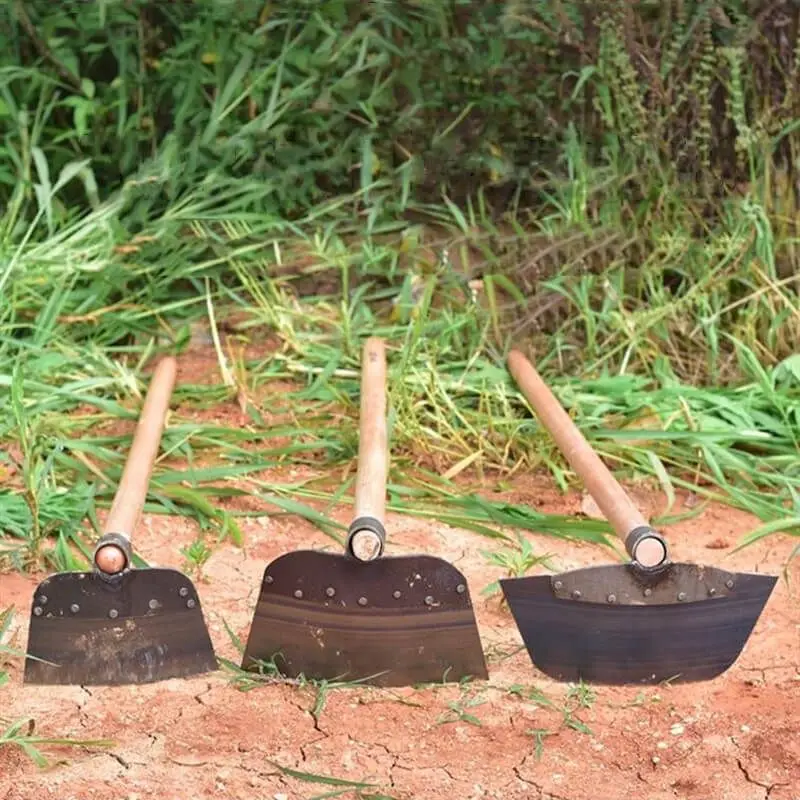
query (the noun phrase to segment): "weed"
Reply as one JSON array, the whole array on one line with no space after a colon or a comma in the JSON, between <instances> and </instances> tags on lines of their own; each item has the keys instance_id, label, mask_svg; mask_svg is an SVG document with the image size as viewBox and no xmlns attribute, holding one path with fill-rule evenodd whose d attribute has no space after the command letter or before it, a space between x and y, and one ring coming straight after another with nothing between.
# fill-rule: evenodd
<instances>
[{"instance_id":1,"label":"weed","mask_svg":"<svg viewBox=\"0 0 800 800\"><path fill-rule=\"evenodd\" d=\"M114 746L114 742L107 740L87 740L52 737L44 737L35 735L35 721L31 718L25 718L9 723L5 722L6 726L5 730L0 729L0 749L4 747L18 747L38 767L43 769L51 765L51 761L43 748L56 747L93 747L108 748Z\"/></svg>"},{"instance_id":2,"label":"weed","mask_svg":"<svg viewBox=\"0 0 800 800\"><path fill-rule=\"evenodd\" d=\"M580 682L568 687L562 711L563 723L570 728L586 735L593 735L588 725L577 716L578 711L591 709L596 700L596 692L589 686Z\"/></svg>"},{"instance_id":3,"label":"weed","mask_svg":"<svg viewBox=\"0 0 800 800\"><path fill-rule=\"evenodd\" d=\"M534 737L535 744L534 745L534 752L536 760L540 760L543 753L544 745L544 740L546 737L554 735L555 732L547 729L530 729L525 732Z\"/></svg>"},{"instance_id":4,"label":"weed","mask_svg":"<svg viewBox=\"0 0 800 800\"><path fill-rule=\"evenodd\" d=\"M458 699L447 702L447 711L438 716L437 720L437 724L445 724L457 722L463 722L480 727L483 723L471 710L486 703L486 699L471 692L469 687L461 686L460 695Z\"/></svg>"},{"instance_id":5,"label":"weed","mask_svg":"<svg viewBox=\"0 0 800 800\"><path fill-rule=\"evenodd\" d=\"M506 575L511 578L518 578L527 574L535 567L541 565L552 572L554 569L549 562L553 555L537 555L529 539L517 533L517 547L513 549L507 548L497 551L483 551L482 555L489 564L502 567L506 571ZM500 584L496 580L483 589L482 594L491 596L500 592Z\"/></svg>"},{"instance_id":6,"label":"weed","mask_svg":"<svg viewBox=\"0 0 800 800\"><path fill-rule=\"evenodd\" d=\"M188 545L181 548L181 552L185 560L185 570L194 572L197 577L200 577L204 566L213 553L213 551L202 538L197 538Z\"/></svg>"},{"instance_id":7,"label":"weed","mask_svg":"<svg viewBox=\"0 0 800 800\"><path fill-rule=\"evenodd\" d=\"M388 795L381 793L377 784L367 781L353 781L331 776L301 771L282 766L274 762L270 761L271 766L278 770L278 773L302 782L327 786L336 788L322 795L316 795L308 800L322 800L328 798L350 796L357 800L395 800Z\"/></svg>"}]
</instances>

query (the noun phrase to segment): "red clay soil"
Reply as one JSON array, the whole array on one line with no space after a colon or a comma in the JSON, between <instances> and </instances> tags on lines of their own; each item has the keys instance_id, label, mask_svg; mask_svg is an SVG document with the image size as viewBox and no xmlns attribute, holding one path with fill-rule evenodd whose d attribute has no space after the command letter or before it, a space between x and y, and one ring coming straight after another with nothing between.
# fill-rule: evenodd
<instances>
[{"instance_id":1,"label":"red clay soil","mask_svg":"<svg viewBox=\"0 0 800 800\"><path fill-rule=\"evenodd\" d=\"M639 688L595 688L583 708L569 695L570 687L550 681L532 667L507 610L481 590L502 575L501 569L487 564L481 551L493 545L473 534L397 516L388 520L392 552L424 551L450 560L467 574L490 668L489 683L419 690L333 689L317 718L311 713L317 697L313 689L272 683L245 692L231 683L229 671L135 688L22 687L20 664L11 665L11 682L0 690L0 719L35 718L37 735L114 740L111 747L48 748L55 765L42 772L14 746L0 747L0 800L124 800L213 798L275 800L329 796L341 787L299 780L280 769L373 784L338 796L428 800L498 798L505 800L800 800L800 609L794 589L800 570L792 566L790 587L781 579L740 659L727 673L707 683ZM298 519L245 519L246 552L227 545L218 548L205 567L199 590L218 656L237 659L223 622L245 638L265 563L287 550L331 544L321 533ZM729 557L729 551L756 520L742 513L712 506L698 517L666 529L676 559L712 563L732 569L779 573L794 544L788 537L775 537ZM154 565L181 565L179 549L197 535L192 522L145 516L136 538L139 551ZM15 643L24 647L31 594L41 576L4 575L0 577L0 608L15 604ZM560 571L609 560L601 549L530 536L537 553L557 553L554 564ZM548 511L576 512L581 502L530 482L518 486L506 497ZM564 723L571 708L579 730Z\"/></svg>"}]
</instances>

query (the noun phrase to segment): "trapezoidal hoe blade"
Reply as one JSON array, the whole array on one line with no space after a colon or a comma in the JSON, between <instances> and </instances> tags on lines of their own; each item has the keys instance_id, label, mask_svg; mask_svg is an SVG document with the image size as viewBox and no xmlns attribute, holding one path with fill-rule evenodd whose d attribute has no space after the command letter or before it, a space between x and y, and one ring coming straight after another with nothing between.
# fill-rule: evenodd
<instances>
[{"instance_id":1,"label":"trapezoidal hoe blade","mask_svg":"<svg viewBox=\"0 0 800 800\"><path fill-rule=\"evenodd\" d=\"M778 579L760 574L736 573L688 564L672 564L667 575L654 585L638 582L630 566L593 567L559 575L500 580L501 587L533 664L552 679L568 682L582 681L608 685L655 684L663 681L692 682L712 679L726 671L738 659Z\"/></svg>"},{"instance_id":2,"label":"trapezoidal hoe blade","mask_svg":"<svg viewBox=\"0 0 800 800\"><path fill-rule=\"evenodd\" d=\"M365 564L347 556L313 551L298 551L281 556L267 566L242 663L243 669L258 669L258 662L273 662L283 676L322 680L360 681L378 686L398 686L489 677L465 578L455 567L438 558L423 555L383 558Z\"/></svg>"},{"instance_id":3,"label":"trapezoidal hoe blade","mask_svg":"<svg viewBox=\"0 0 800 800\"><path fill-rule=\"evenodd\" d=\"M51 685L115 685L149 683L176 677L186 677L216 670L217 664L197 593L191 581L178 571L170 569L149 568L129 571L112 583L91 572L72 572L53 575L38 586L34 594L24 675L24 683Z\"/></svg>"}]
</instances>

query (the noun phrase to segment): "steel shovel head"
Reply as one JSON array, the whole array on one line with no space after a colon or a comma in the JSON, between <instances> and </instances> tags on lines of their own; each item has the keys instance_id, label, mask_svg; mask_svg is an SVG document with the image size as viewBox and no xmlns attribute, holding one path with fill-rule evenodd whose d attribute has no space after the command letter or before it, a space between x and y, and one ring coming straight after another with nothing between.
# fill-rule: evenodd
<instances>
[{"instance_id":1,"label":"steel shovel head","mask_svg":"<svg viewBox=\"0 0 800 800\"><path fill-rule=\"evenodd\" d=\"M217 663L195 587L182 573L171 569L148 568L132 570L111 583L93 572L71 572L55 574L42 582L34 592L24 675L24 683L52 685L118 685L148 683L178 677L184 677L216 670Z\"/></svg>"},{"instance_id":2,"label":"steel shovel head","mask_svg":"<svg viewBox=\"0 0 800 800\"><path fill-rule=\"evenodd\" d=\"M734 572L688 564L672 564L662 575L643 581L629 564L587 568L558 575L500 580L501 587L533 664L549 677L566 682L582 681L608 685L653 684L668 680L672 682L693 682L712 679L727 670L738 658L778 580L772 576Z\"/></svg>"},{"instance_id":3,"label":"steel shovel head","mask_svg":"<svg viewBox=\"0 0 800 800\"><path fill-rule=\"evenodd\" d=\"M378 686L397 686L488 677L485 661L465 577L455 567L440 559L423 555L381 558L366 564L348 556L307 550L282 555L267 566L242 663L243 669L258 669L257 661L273 662L283 676L320 680L360 681Z\"/></svg>"}]
</instances>

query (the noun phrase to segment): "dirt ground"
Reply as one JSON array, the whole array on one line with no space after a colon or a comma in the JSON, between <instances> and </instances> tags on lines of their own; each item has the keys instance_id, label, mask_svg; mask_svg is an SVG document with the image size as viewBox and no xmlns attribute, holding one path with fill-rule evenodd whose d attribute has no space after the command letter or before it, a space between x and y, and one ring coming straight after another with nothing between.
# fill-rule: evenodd
<instances>
[{"instance_id":1,"label":"dirt ground","mask_svg":"<svg viewBox=\"0 0 800 800\"><path fill-rule=\"evenodd\" d=\"M481 555L492 543L468 533L399 516L389 516L390 552L424 551L450 560L467 574L490 670L490 682L419 690L332 689L317 720L311 713L317 696L313 688L271 684L244 691L232 684L230 671L138 687L92 688L22 687L20 665L12 666L11 683L0 691L0 718L35 717L38 735L113 740L113 747L49 749L59 761L47 771L39 770L15 748L0 748L0 799L123 800L213 798L283 800L332 796L344 787L296 779L281 769L373 784L360 795L395 799L612 800L634 797L643 800L800 800L800 604L781 579L740 659L727 673L708 683L627 689L598 687L580 708L569 687L549 680L532 667L507 610L481 591L503 573ZM288 549L331 544L323 534L297 518L245 519L246 551L223 545L210 557L198 586L217 654L237 658L224 622L245 639L265 564ZM778 573L794 545L788 537L776 537L728 558L728 552L756 522L746 514L712 506L698 517L666 529L675 558L717 564L727 568ZM192 522L145 516L137 536L138 550L154 565L181 565L179 548L196 537ZM31 593L41 576L1 575L0 607L15 604L16 646L24 646ZM545 484L528 480L517 484L505 497L547 511L576 512L581 499L576 495L562 497ZM568 544L542 536L529 537L538 553L556 553L555 566L565 570L608 560L598 548ZM791 569L793 593L800 569ZM661 499L641 497L654 508Z\"/></svg>"}]
</instances>

